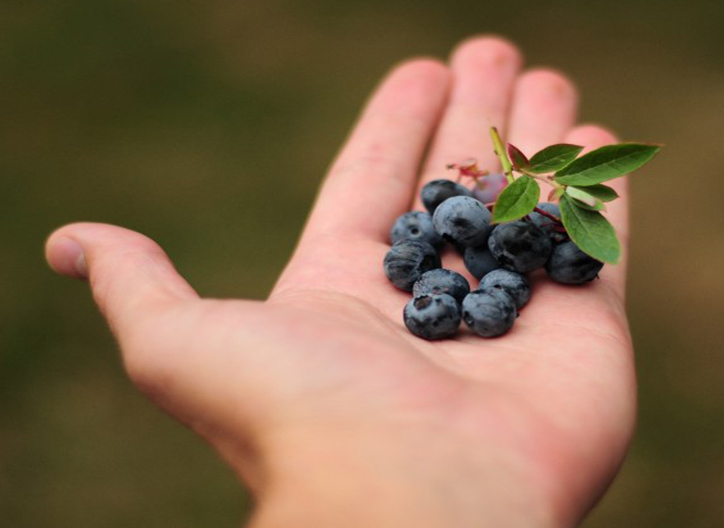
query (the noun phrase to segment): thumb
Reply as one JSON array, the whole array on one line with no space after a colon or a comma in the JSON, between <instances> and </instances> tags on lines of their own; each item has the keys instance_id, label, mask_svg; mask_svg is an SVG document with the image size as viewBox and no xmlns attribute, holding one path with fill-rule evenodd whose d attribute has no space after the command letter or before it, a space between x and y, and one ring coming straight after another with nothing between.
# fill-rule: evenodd
<instances>
[{"instance_id":1,"label":"thumb","mask_svg":"<svg viewBox=\"0 0 724 528\"><path fill-rule=\"evenodd\" d=\"M216 408L228 408L228 393L218 381L209 382L216 366L205 357L177 351L178 340L172 338L184 335L183 326L164 324L164 320L175 320L198 296L186 281L179 275L163 250L152 240L136 232L110 225L87 223L66 225L51 234L46 243L46 258L51 268L60 274L89 281L94 298L119 342L126 370L136 385L157 404L210 441L232 465L250 481L255 479L237 451L237 445L219 436L214 421ZM171 361L168 352L169 346L175 355Z\"/></svg>"},{"instance_id":2,"label":"thumb","mask_svg":"<svg viewBox=\"0 0 724 528\"><path fill-rule=\"evenodd\" d=\"M197 298L197 294L177 272L165 253L155 242L141 234L115 226L91 223L78 223L65 226L54 232L46 242L46 258L52 269L63 275L89 280L94 298L117 338L122 341L137 327L136 322L145 320L181 301Z\"/></svg>"}]
</instances>

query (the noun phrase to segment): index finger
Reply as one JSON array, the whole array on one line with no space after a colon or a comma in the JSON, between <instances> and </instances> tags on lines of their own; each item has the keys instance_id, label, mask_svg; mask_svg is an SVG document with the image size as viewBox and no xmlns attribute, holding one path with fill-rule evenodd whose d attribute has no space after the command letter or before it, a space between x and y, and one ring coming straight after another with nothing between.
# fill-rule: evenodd
<instances>
[{"instance_id":1,"label":"index finger","mask_svg":"<svg viewBox=\"0 0 724 528\"><path fill-rule=\"evenodd\" d=\"M324 182L317 201L306 228L303 240L321 235L355 234L386 242L390 227L396 217L408 210L411 204L421 158L445 104L450 75L447 68L436 60L418 59L403 64L392 71L375 92Z\"/></svg>"}]
</instances>

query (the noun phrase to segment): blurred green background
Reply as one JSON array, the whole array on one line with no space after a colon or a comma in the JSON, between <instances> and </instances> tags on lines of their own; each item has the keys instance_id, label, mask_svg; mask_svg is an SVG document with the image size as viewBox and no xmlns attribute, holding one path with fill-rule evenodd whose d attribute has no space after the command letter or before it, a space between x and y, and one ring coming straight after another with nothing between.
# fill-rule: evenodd
<instances>
[{"instance_id":1,"label":"blurred green background","mask_svg":"<svg viewBox=\"0 0 724 528\"><path fill-rule=\"evenodd\" d=\"M414 55L446 56L453 44L472 34L495 31L519 43L532 65L549 65L566 71L582 89L582 120L607 124L624 139L667 143L659 158L633 178L633 234L629 305L640 373L640 422L633 449L621 474L584 527L711 527L724 525L724 278L724 160L721 144L724 133L724 2L679 3L568 1L491 3L483 1L203 0L0 0L0 330L0 525L11 527L236 527L250 505L232 474L204 444L141 398L122 374L115 345L83 285L52 275L41 256L44 237L59 224L80 220L111 222L136 229L159 241L201 295L264 298L292 250L325 169L370 90L393 63Z\"/></svg>"}]
</instances>

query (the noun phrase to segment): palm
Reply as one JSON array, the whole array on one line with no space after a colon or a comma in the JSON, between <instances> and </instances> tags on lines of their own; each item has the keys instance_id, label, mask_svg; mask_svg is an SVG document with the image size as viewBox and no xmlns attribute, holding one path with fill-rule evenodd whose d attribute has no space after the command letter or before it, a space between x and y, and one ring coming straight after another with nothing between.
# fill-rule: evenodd
<instances>
[{"instance_id":1,"label":"palm","mask_svg":"<svg viewBox=\"0 0 724 528\"><path fill-rule=\"evenodd\" d=\"M430 417L442 415L451 422L437 425L449 430L460 419L478 424L479 443L495 428L506 449L517 449L531 442L539 443L530 471L569 491L578 486L581 493L596 496L617 468L629 437L633 410L631 350L621 299L607 277L579 289L548 282L543 273L533 278L534 294L511 332L502 338L485 340L465 330L453 340L426 342L411 335L402 322L401 310L410 297L387 283L380 266L388 245L362 238L314 246L298 268L293 261L271 298L270 318L279 305L299 310L288 325L296 324L332 347L332 354L319 361L312 360L313 368L295 371L303 382L293 401L306 416L321 416L319 407L328 408L329 402L342 397L344 409L367 415L371 395L375 396L373 406L384 395L385 405L374 410L382 423L399 419L422 399L429 398ZM300 349L298 340L279 343L283 351L295 347L303 365L320 352L316 342ZM449 252L444 258L446 266L465 273L459 256ZM498 419L501 413L516 415L507 431ZM318 378L320 367L329 369L337 377L332 384L326 374ZM308 386L321 378L325 390ZM355 368L339 369L339 362ZM582 483L580 473L591 477ZM297 255L308 251L302 244ZM313 393L317 398L299 397ZM473 441L470 449L480 446Z\"/></svg>"},{"instance_id":2,"label":"palm","mask_svg":"<svg viewBox=\"0 0 724 528\"><path fill-rule=\"evenodd\" d=\"M413 428L447 431L459 450L485 449L525 459L532 484L553 489L555 494L596 498L618 466L630 434L632 405L629 347L620 301L606 278L582 288L562 287L541 277L534 279L534 296L511 333L501 338L485 340L465 331L454 340L427 342L412 336L401 323L401 308L409 298L386 282L379 265L388 246L380 242L351 239L345 244L315 245L297 267L293 261L267 304L228 301L205 301L190 305L186 315L193 321L182 326L219 337L204 341L206 359L213 355L230 388L223 397L243 402L246 378L263 381L265 392L254 399L254 412L279 419L287 430L314 428L343 431L351 422L371 430L402 431ZM255 341L258 336L266 340L262 362L229 354L229 343ZM460 269L459 258L446 254L446 264ZM189 336L181 333L174 349L189 343ZM245 319L248 323L239 328L228 322ZM199 328L198 320L209 320L208 329ZM473 432L458 436L458 429ZM220 389L217 376L213 390ZM306 250L302 244L297 257Z\"/></svg>"},{"instance_id":3,"label":"palm","mask_svg":"<svg viewBox=\"0 0 724 528\"><path fill-rule=\"evenodd\" d=\"M624 265L604 268L601 280L579 288L562 287L534 274L532 298L509 335L485 340L464 331L455 339L428 343L411 335L402 324L401 311L409 297L386 281L381 267L393 218L410 208L420 184L416 177L428 142L433 139L422 171L424 180L445 176L445 164L476 156L484 168L496 168L486 130L492 124L507 129L508 139L527 154L556 141L594 146L614 139L596 126L573 128L576 103L572 87L559 75L539 70L520 76L517 52L496 39L479 39L461 47L453 57L450 71L435 62L417 61L397 69L378 90L329 174L294 256L267 302L200 300L152 245L135 235L105 226L67 226L49 241L49 259L59 271L65 268L61 238L71 238L83 244L96 297L118 336L131 377L159 403L210 440L254 486L254 453L269 454L271 439L319 429L332 436L357 435L369 439L422 437L460 453L488 452L518 464L528 487L539 487L551 502L571 502L567 521L575 520L605 487L620 462L632 432L634 408L633 364L623 305ZM626 232L626 201L618 200L609 213L621 236ZM446 253L444 266L465 273L459 257Z\"/></svg>"}]
</instances>

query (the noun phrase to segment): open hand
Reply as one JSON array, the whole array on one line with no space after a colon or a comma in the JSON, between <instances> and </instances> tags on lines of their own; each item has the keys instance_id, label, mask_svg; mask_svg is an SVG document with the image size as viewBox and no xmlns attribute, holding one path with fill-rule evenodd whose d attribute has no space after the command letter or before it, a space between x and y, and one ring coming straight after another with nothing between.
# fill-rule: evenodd
<instances>
[{"instance_id":1,"label":"open hand","mask_svg":"<svg viewBox=\"0 0 724 528\"><path fill-rule=\"evenodd\" d=\"M566 77L548 70L521 71L521 55L511 44L493 37L467 40L455 50L448 65L421 58L396 67L377 89L327 176L296 252L267 301L200 299L154 242L139 234L106 224L72 224L55 231L47 243L48 261L59 273L89 279L95 298L119 341L128 375L152 400L207 439L238 472L259 500L254 526L373 526L377 527L570 526L578 522L602 494L621 463L632 434L635 412L634 364L624 308L625 263L604 267L600 279L582 287L565 287L533 274L534 294L509 335L486 340L463 330L455 339L428 343L408 333L402 321L402 310L409 297L386 281L382 267L389 228L397 216L413 207L420 209L418 190L425 181L448 176L445 164L476 156L481 168L497 169L487 129L496 125L506 138L527 153L560 141L593 148L616 141L609 132L595 126L576 126L576 91ZM625 178L614 184L622 198L611 205L608 216L625 244L627 229ZM444 267L464 271L458 255L445 254Z\"/></svg>"}]
</instances>

